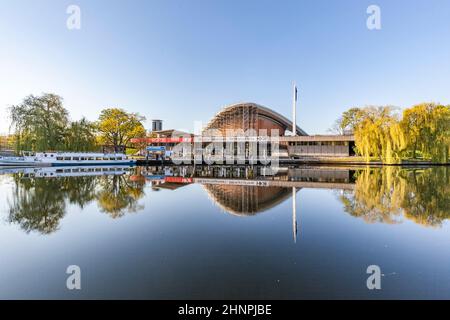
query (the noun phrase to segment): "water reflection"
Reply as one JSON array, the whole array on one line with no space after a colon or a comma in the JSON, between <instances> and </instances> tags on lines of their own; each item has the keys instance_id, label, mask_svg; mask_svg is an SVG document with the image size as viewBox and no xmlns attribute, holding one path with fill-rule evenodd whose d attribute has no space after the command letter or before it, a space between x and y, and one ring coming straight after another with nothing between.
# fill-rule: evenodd
<instances>
[{"instance_id":1,"label":"water reflection","mask_svg":"<svg viewBox=\"0 0 450 320\"><path fill-rule=\"evenodd\" d=\"M355 172L355 188L353 192L344 192L340 199L344 205L345 211L354 216L363 218L367 222L399 223L403 217L422 225L431 226L440 226L446 219L450 218L450 176L448 167L405 169L397 167L384 167L380 168L367 168Z\"/></svg>"},{"instance_id":2,"label":"water reflection","mask_svg":"<svg viewBox=\"0 0 450 320\"><path fill-rule=\"evenodd\" d=\"M205 184L204 187L211 199L221 207L225 212L240 216L251 216L269 209L276 206L291 196L292 194L290 189L285 187L267 186L269 187L242 185L210 184Z\"/></svg>"},{"instance_id":3,"label":"water reflection","mask_svg":"<svg viewBox=\"0 0 450 320\"><path fill-rule=\"evenodd\" d=\"M13 184L12 196L8 198L9 213L8 218L9 222L17 224L26 232L36 231L43 234L49 234L57 230L61 219L66 213L67 205L76 205L82 209L93 200L97 202L101 211L107 213L113 218L119 217L128 212L133 212L143 208L138 205L138 200L144 196L143 187L146 182L129 180L130 168L125 167L111 168L82 168L74 167L65 169L45 168L6 169L2 172L12 174Z\"/></svg>"},{"instance_id":4,"label":"water reflection","mask_svg":"<svg viewBox=\"0 0 450 320\"><path fill-rule=\"evenodd\" d=\"M10 175L13 186L11 194L7 196L8 214L8 222L19 225L26 233L34 231L44 234L49 234L58 230L61 218L65 215L68 205L75 205L82 208L95 201L101 211L114 218L121 217L125 214L144 210L144 206L139 200L145 198L145 185L156 191L162 189L173 190L195 183L201 184L211 200L227 213L240 216L252 216L274 207L292 197L292 218L294 240L297 235L297 216L302 212L296 212L296 193L303 188L320 188L337 190L336 194L346 212L367 222L398 223L404 218L426 226L439 226L450 216L450 176L448 167L416 168L385 167L381 168L304 167L298 168L280 168L276 173L265 167L183 166L179 167L167 167L67 168L63 169L53 168L11 169L0 170L3 184Z\"/></svg>"},{"instance_id":5,"label":"water reflection","mask_svg":"<svg viewBox=\"0 0 450 320\"><path fill-rule=\"evenodd\" d=\"M108 213L113 218L117 218L122 216L127 213L140 211L140 210L144 209L143 205L139 205L138 200L144 196L144 192L143 188L145 184L145 181L137 179L132 179L128 176L116 175L106 176L99 180L99 188L96 194L96 199L98 202L101 211Z\"/></svg>"}]
</instances>

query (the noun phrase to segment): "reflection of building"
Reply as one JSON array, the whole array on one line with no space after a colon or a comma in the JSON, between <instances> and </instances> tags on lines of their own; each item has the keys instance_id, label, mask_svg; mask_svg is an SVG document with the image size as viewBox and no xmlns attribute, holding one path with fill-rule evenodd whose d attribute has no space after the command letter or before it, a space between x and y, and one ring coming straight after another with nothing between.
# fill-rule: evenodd
<instances>
[{"instance_id":1,"label":"reflection of building","mask_svg":"<svg viewBox=\"0 0 450 320\"><path fill-rule=\"evenodd\" d=\"M232 214L243 216L254 215L276 206L291 196L291 189L282 187L265 187L245 185L235 185L207 184L203 186L213 201L221 207L225 211Z\"/></svg>"},{"instance_id":2,"label":"reflection of building","mask_svg":"<svg viewBox=\"0 0 450 320\"><path fill-rule=\"evenodd\" d=\"M298 181L316 183L322 183L328 187L326 188L331 188L332 186L340 183L345 184L354 184L354 170L348 169L349 168L332 167L326 166L328 167L296 167L288 169L288 176L291 181ZM307 187L305 185L301 187Z\"/></svg>"},{"instance_id":3,"label":"reflection of building","mask_svg":"<svg viewBox=\"0 0 450 320\"><path fill-rule=\"evenodd\" d=\"M203 186L212 200L224 210L228 213L239 216L251 216L270 209L278 205L290 197L292 197L292 230L295 243L297 240L297 225L296 202L296 192L300 189L272 186L238 185L210 184L204 184Z\"/></svg>"}]
</instances>

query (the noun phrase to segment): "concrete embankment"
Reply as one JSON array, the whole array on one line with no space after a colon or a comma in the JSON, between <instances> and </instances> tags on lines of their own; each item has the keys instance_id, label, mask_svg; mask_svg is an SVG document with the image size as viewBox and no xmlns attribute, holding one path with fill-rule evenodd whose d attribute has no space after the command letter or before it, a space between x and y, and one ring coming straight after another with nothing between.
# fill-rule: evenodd
<instances>
[{"instance_id":1,"label":"concrete embankment","mask_svg":"<svg viewBox=\"0 0 450 320\"><path fill-rule=\"evenodd\" d=\"M450 166L450 163L445 164L441 163L436 163L428 161L402 161L401 163L393 164L386 164L379 161L375 161L365 162L360 159L348 158L311 158L291 159L279 159L279 165L326 165L349 166L395 166ZM178 165L169 160L153 160L137 159L137 165L144 166ZM246 161L245 165L251 165L250 161ZM202 163L202 165L207 165L207 163ZM227 165L225 162L223 165ZM213 164L216 165L221 165L219 164ZM245 164L238 164L243 165Z\"/></svg>"}]
</instances>

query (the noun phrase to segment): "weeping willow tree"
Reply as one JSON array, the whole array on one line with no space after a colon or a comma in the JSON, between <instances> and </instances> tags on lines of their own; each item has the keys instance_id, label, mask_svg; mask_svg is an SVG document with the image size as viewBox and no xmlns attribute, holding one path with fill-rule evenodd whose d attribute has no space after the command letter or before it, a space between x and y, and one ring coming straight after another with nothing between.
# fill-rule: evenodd
<instances>
[{"instance_id":1,"label":"weeping willow tree","mask_svg":"<svg viewBox=\"0 0 450 320\"><path fill-rule=\"evenodd\" d=\"M389 106L381 107L352 108L345 112L335 125L339 132L352 132L355 137L356 152L365 158L367 162L374 158L388 164L397 163L406 158L415 158L419 156L423 159L443 163L449 163L450 145L450 107L431 103L424 103L404 110L402 117L395 112L395 108Z\"/></svg>"},{"instance_id":2,"label":"weeping willow tree","mask_svg":"<svg viewBox=\"0 0 450 320\"><path fill-rule=\"evenodd\" d=\"M367 107L360 110L360 116L359 120L354 126L355 141L357 152L361 155L368 161L373 157L377 158L386 163L396 163L400 161L402 151L405 145L404 133L401 128L398 115L394 111L395 109L389 106L384 107Z\"/></svg>"},{"instance_id":3,"label":"weeping willow tree","mask_svg":"<svg viewBox=\"0 0 450 320\"><path fill-rule=\"evenodd\" d=\"M83 118L79 121L75 121L70 123L70 125L66 128L64 138L64 146L65 150L76 151L94 151L98 149L97 139L95 134L96 130L96 127L94 123L90 122L87 119Z\"/></svg>"},{"instance_id":4,"label":"weeping willow tree","mask_svg":"<svg viewBox=\"0 0 450 320\"><path fill-rule=\"evenodd\" d=\"M28 150L33 151L93 151L97 149L96 135L96 129L95 125L84 118L79 121L69 122L69 112L64 108L62 98L54 94L47 93L40 96L35 96L31 95L25 98L21 104L10 107L11 127L15 142L15 147L16 151Z\"/></svg>"},{"instance_id":5,"label":"weeping willow tree","mask_svg":"<svg viewBox=\"0 0 450 320\"><path fill-rule=\"evenodd\" d=\"M430 159L434 161L444 163L449 161L450 145L450 106L445 106L432 103L424 103L412 107L403 111L403 118L401 123L402 129L406 133L407 143L407 149L413 158L421 157L426 159Z\"/></svg>"},{"instance_id":6,"label":"weeping willow tree","mask_svg":"<svg viewBox=\"0 0 450 320\"><path fill-rule=\"evenodd\" d=\"M63 145L65 130L69 122L68 117L68 112L63 106L61 97L57 95L48 93L41 96L35 96L31 95L25 98L21 104L10 107L10 116L12 121L11 126L13 128L15 137L17 150L30 150L37 151L56 150L64 146Z\"/></svg>"}]
</instances>

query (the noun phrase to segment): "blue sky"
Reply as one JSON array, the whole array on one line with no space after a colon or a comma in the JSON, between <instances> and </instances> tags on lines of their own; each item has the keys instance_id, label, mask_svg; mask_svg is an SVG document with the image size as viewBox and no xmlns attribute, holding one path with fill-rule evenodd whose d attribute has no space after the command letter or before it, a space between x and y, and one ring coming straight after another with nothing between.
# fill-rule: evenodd
<instances>
[{"instance_id":1,"label":"blue sky","mask_svg":"<svg viewBox=\"0 0 450 320\"><path fill-rule=\"evenodd\" d=\"M19 103L26 95L53 92L61 95L74 120L84 116L93 121L104 107L120 107L147 116L147 128L152 118L164 119L164 128L193 129L195 120L206 122L223 106L237 102L250 101L262 104L291 118L292 81L297 81L300 91L297 121L309 133L324 133L344 110L353 106L376 105L392 105L404 107L424 101L433 101L450 104L450 0L371 1L359 0L272 1L262 0L162 0L158 1L48 0L0 0L0 132L8 131L7 106ZM367 6L375 4L381 8L382 30L367 30ZM73 3L81 8L81 30L68 30L66 8Z\"/></svg>"}]
</instances>

